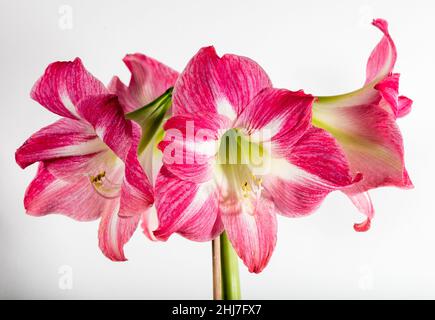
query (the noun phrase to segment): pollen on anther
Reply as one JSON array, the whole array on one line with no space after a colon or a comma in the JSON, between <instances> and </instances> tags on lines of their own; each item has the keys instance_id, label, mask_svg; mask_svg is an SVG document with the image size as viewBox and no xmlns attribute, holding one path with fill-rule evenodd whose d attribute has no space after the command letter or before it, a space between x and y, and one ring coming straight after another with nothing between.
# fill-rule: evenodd
<instances>
[{"instance_id":1,"label":"pollen on anther","mask_svg":"<svg viewBox=\"0 0 435 320\"><path fill-rule=\"evenodd\" d=\"M95 176L91 175L90 178L91 183L95 184L99 184L101 183L103 178L105 177L106 173L107 172L103 171L102 172L98 174Z\"/></svg>"}]
</instances>

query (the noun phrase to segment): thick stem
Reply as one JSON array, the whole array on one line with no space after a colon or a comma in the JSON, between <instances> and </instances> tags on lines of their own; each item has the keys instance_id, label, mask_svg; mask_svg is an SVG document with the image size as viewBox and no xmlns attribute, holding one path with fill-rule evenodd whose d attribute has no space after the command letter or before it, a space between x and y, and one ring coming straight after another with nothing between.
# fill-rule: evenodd
<instances>
[{"instance_id":1,"label":"thick stem","mask_svg":"<svg viewBox=\"0 0 435 320\"><path fill-rule=\"evenodd\" d=\"M222 282L222 298L225 300L237 300L241 299L240 283L239 276L238 261L238 257L229 240L226 233L224 231L220 237L221 266Z\"/></svg>"},{"instance_id":2,"label":"thick stem","mask_svg":"<svg viewBox=\"0 0 435 320\"><path fill-rule=\"evenodd\" d=\"M221 268L221 261L220 256L221 258L220 245L220 240L221 239L217 238L213 240L212 241L212 259L213 281L213 299L216 300L222 300L222 291Z\"/></svg>"}]
</instances>

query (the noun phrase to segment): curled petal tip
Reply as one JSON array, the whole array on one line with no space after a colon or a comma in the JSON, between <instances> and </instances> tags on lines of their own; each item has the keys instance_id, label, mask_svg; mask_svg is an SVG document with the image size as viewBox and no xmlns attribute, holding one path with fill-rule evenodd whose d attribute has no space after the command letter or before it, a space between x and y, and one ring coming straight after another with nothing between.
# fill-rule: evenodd
<instances>
[{"instance_id":1,"label":"curled petal tip","mask_svg":"<svg viewBox=\"0 0 435 320\"><path fill-rule=\"evenodd\" d=\"M142 230L146 237L152 241L157 242L160 240L154 235L154 231L158 229L158 219L156 210L151 209L142 215L142 225L141 223Z\"/></svg>"},{"instance_id":2,"label":"curled petal tip","mask_svg":"<svg viewBox=\"0 0 435 320\"><path fill-rule=\"evenodd\" d=\"M372 25L377 27L378 28L383 32L387 34L388 34L388 22L386 20L379 18L377 19L375 19L372 21Z\"/></svg>"},{"instance_id":3,"label":"curled petal tip","mask_svg":"<svg viewBox=\"0 0 435 320\"><path fill-rule=\"evenodd\" d=\"M21 147L17 149L15 153L15 159L16 163L20 166L21 169L25 169L27 166L25 162L21 153L22 148Z\"/></svg>"},{"instance_id":4,"label":"curled petal tip","mask_svg":"<svg viewBox=\"0 0 435 320\"><path fill-rule=\"evenodd\" d=\"M165 234L163 230L158 229L153 231L152 231L150 239L151 240L155 241L153 240L155 239L156 241L165 242L169 239L170 235ZM143 231L145 230L144 228Z\"/></svg>"},{"instance_id":5,"label":"curled petal tip","mask_svg":"<svg viewBox=\"0 0 435 320\"><path fill-rule=\"evenodd\" d=\"M369 230L371 226L371 220L372 219L368 218L366 220L360 223L355 223L354 226L354 230L357 232L365 232Z\"/></svg>"},{"instance_id":6,"label":"curled petal tip","mask_svg":"<svg viewBox=\"0 0 435 320\"><path fill-rule=\"evenodd\" d=\"M153 232L149 233L148 232L143 230L143 232L147 237L150 240L154 242L156 242L163 241L159 239L154 235L154 233ZM166 241L166 240L162 240L164 241Z\"/></svg>"},{"instance_id":7,"label":"curled petal tip","mask_svg":"<svg viewBox=\"0 0 435 320\"><path fill-rule=\"evenodd\" d=\"M155 235L155 230L150 230L150 229L146 224L145 226L143 222L142 225L142 231L145 236L150 240L154 242L165 242L167 241L169 237L167 238L160 238Z\"/></svg>"}]
</instances>

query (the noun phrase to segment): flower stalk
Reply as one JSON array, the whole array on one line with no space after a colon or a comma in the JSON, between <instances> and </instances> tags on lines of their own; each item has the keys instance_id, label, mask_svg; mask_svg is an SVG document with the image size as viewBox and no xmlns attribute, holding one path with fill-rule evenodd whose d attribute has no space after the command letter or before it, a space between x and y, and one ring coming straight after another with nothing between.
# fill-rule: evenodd
<instances>
[{"instance_id":1,"label":"flower stalk","mask_svg":"<svg viewBox=\"0 0 435 320\"><path fill-rule=\"evenodd\" d=\"M221 273L222 295L222 300L237 300L241 299L241 295L239 275L238 261L238 257L228 238L226 232L223 232L220 236L220 245Z\"/></svg>"},{"instance_id":2,"label":"flower stalk","mask_svg":"<svg viewBox=\"0 0 435 320\"><path fill-rule=\"evenodd\" d=\"M213 283L213 300L222 300L222 288L221 269L220 240L221 239L217 238L212 240L212 261Z\"/></svg>"}]
</instances>

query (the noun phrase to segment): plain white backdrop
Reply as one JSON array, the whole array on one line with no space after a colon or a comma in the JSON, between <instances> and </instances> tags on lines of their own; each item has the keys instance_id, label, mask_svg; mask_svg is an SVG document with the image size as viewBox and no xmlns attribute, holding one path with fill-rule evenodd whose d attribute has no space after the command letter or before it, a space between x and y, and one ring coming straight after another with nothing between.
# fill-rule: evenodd
<instances>
[{"instance_id":1,"label":"plain white backdrop","mask_svg":"<svg viewBox=\"0 0 435 320\"><path fill-rule=\"evenodd\" d=\"M275 86L321 95L338 94L358 88L364 81L366 60L382 34L369 24L372 18L381 17L387 19L398 50L398 59L395 70L401 73L401 92L415 100L412 114L398 121L404 137L407 167L416 188L409 191L391 188L374 190L372 194L377 213L370 232L361 234L353 231L352 224L363 219L344 195L334 192L314 215L299 219L279 218L278 243L268 267L259 275L251 274L241 265L242 295L246 299L365 298L435 298L435 263L434 148L434 58L435 6L433 1L237 1L231 0L203 1L71 1L11 1L1 0L0 11L0 131L0 298L54 298L207 299L211 298L211 247L209 243L194 243L175 235L165 243L151 243L138 230L126 247L127 263L113 263L102 255L97 246L97 222L80 223L59 215L36 218L25 215L22 199L25 189L35 174L36 166L21 170L14 162L14 152L29 135L59 118L28 98L31 87L50 62L81 57L88 69L106 84L115 73L127 82L130 75L121 60L126 53L143 52L180 71L201 46L214 44L219 54L234 53L251 57L267 71Z\"/></svg>"}]
</instances>

